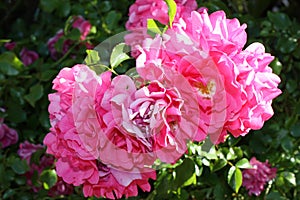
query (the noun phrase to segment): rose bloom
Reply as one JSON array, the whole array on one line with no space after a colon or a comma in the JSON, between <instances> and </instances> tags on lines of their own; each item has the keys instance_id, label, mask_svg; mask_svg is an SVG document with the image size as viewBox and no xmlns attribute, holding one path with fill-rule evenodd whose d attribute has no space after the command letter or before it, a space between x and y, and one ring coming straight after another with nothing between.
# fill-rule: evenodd
<instances>
[{"instance_id":1,"label":"rose bloom","mask_svg":"<svg viewBox=\"0 0 300 200\"><path fill-rule=\"evenodd\" d=\"M13 144L17 143L18 139L18 135L17 131L9 127L5 124L2 121L0 124L0 144L1 148L5 148Z\"/></svg>"},{"instance_id":2,"label":"rose bloom","mask_svg":"<svg viewBox=\"0 0 300 200\"><path fill-rule=\"evenodd\" d=\"M150 178L155 179L155 172L142 173L137 169L124 171L102 162L99 152L102 145L106 144L105 135L98 121L95 109L95 95L96 91L104 92L110 79L108 72L98 76L85 65L76 65L72 68L63 68L53 82L53 87L57 92L49 95L50 104L49 108L51 127L50 132L45 136L44 143L47 147L47 153L54 155L57 160L56 167L57 175L63 179L66 183L76 186L82 185L85 197L91 196L111 198L120 198L124 195L125 197L136 196L138 192L138 187L145 191L150 191L150 186L147 180Z\"/></svg>"},{"instance_id":3,"label":"rose bloom","mask_svg":"<svg viewBox=\"0 0 300 200\"><path fill-rule=\"evenodd\" d=\"M82 16L77 16L73 18L75 19L74 20L71 27L76 28L80 31L81 35L80 40L85 40L87 35L88 35L90 31L92 26L91 25L89 21L84 19Z\"/></svg>"},{"instance_id":4,"label":"rose bloom","mask_svg":"<svg viewBox=\"0 0 300 200\"><path fill-rule=\"evenodd\" d=\"M4 44L4 46L7 50L11 50L10 51L14 49L16 45L16 42L8 42Z\"/></svg>"},{"instance_id":5,"label":"rose bloom","mask_svg":"<svg viewBox=\"0 0 300 200\"><path fill-rule=\"evenodd\" d=\"M101 102L97 103L101 106L97 110L99 111L98 118L101 124L108 129L114 130L107 132L107 136L116 147L120 148L114 155L112 151L107 150L105 154L102 151L103 159L111 161L114 165L118 165L119 160L123 157L122 150L129 153L127 157L132 157L132 162L124 164L119 163L120 167L126 167L130 168L132 164L139 166L153 164L154 160L158 158L167 163L174 163L186 152L186 142L193 139L196 133L198 120L197 113L198 108L196 98L189 91L188 84L182 76L170 72L168 77L163 84L157 81L150 82L150 84L137 89L132 79L127 76L118 76L114 78L109 89L104 94ZM110 105L106 104L106 99L110 99ZM189 96L189 100L187 100L187 93Z\"/></svg>"},{"instance_id":6,"label":"rose bloom","mask_svg":"<svg viewBox=\"0 0 300 200\"><path fill-rule=\"evenodd\" d=\"M56 34L48 40L47 45L49 51L52 59L56 60L67 52L73 44L74 43L72 40L66 39L63 42L62 49L58 50L55 48L55 44L59 41L59 39L63 38L64 34L63 30L61 29L59 30L58 30ZM75 28L79 30L81 34L79 39L83 41L81 45L84 45L87 49L91 49L94 48L93 45L88 42L84 42L83 40L85 40L91 29L91 25L89 21L84 19L82 16L75 16L73 20L72 27L73 28Z\"/></svg>"},{"instance_id":7,"label":"rose bloom","mask_svg":"<svg viewBox=\"0 0 300 200\"><path fill-rule=\"evenodd\" d=\"M22 159L26 160L27 163L30 168L30 170L29 171L25 173L25 175L27 179L27 184L31 187L34 192L39 192L37 191L41 190L41 187L35 186L32 182L32 176L35 174L33 173L38 173L39 176L45 168L53 165L54 159L52 156L44 155L41 156L38 164L31 162L32 153L33 154L38 150L42 150L44 147L42 145L38 144L38 145L27 142L29 141L24 141L26 142L20 144L19 148L17 153L21 158Z\"/></svg>"},{"instance_id":8,"label":"rose bloom","mask_svg":"<svg viewBox=\"0 0 300 200\"><path fill-rule=\"evenodd\" d=\"M19 145L19 147L18 152L17 152L19 156L23 159L27 161L28 165L30 162L30 161L32 154L36 152L37 150L41 150L45 147L41 146L43 145L37 144L38 145L30 143L27 141L24 142Z\"/></svg>"},{"instance_id":9,"label":"rose bloom","mask_svg":"<svg viewBox=\"0 0 300 200\"><path fill-rule=\"evenodd\" d=\"M126 29L129 30L133 30L137 28L147 28L147 19L153 19L159 21L161 24L168 25L169 20L168 11L168 7L165 1L161 0L154 0L156 1L150 0L136 0L135 3L130 6L129 11L129 18L127 22L126 23ZM176 20L182 16L185 15L189 15L189 13L197 8L197 2L194 0L179 0L175 1L177 5L177 10L176 14L175 19Z\"/></svg>"},{"instance_id":10,"label":"rose bloom","mask_svg":"<svg viewBox=\"0 0 300 200\"><path fill-rule=\"evenodd\" d=\"M246 25L241 25L237 19L227 19L224 11L218 11L209 15L206 8L202 8L197 11L193 11L189 17L183 17L179 20L174 22L172 28L167 30L162 37L150 38L145 39L142 46L138 47L140 54L136 61L137 69L138 73L146 80L163 79L161 75L165 68L171 68L175 69L185 77L195 89L198 95L199 99L200 112L203 117L199 125L200 133L200 138L204 139L205 134L209 134L212 141L216 144L225 141L228 131L236 137L245 135L252 129L256 130L262 127L264 122L274 114L271 106L272 100L282 92L277 87L281 79L277 75L273 74L271 68L267 65L274 59L270 54L266 53L262 44L255 43L243 50L247 36L245 31Z\"/></svg>"},{"instance_id":11,"label":"rose bloom","mask_svg":"<svg viewBox=\"0 0 300 200\"><path fill-rule=\"evenodd\" d=\"M21 51L20 54L21 59L24 65L26 66L30 65L39 58L39 55L34 51L28 50L28 49L24 47Z\"/></svg>"},{"instance_id":12,"label":"rose bloom","mask_svg":"<svg viewBox=\"0 0 300 200\"><path fill-rule=\"evenodd\" d=\"M126 24L126 29L131 32L125 36L125 43L131 46L131 56L135 58L139 55L139 51L137 49L137 45L141 45L143 42L143 40L150 37L147 32L147 19L153 19L159 21L161 24L168 25L169 20L168 11L168 7L165 1L161 0L154 0L156 1L151 0L141 1L143 0L138 0L130 6L129 11L129 18ZM186 17L190 16L191 11L196 10L197 6L197 2L194 0L178 0L174 2L176 2L177 6L176 12L175 21L179 20L180 17L186 16Z\"/></svg>"},{"instance_id":13,"label":"rose bloom","mask_svg":"<svg viewBox=\"0 0 300 200\"><path fill-rule=\"evenodd\" d=\"M255 194L253 195L259 196L264 189L265 184L269 181L276 177L276 173L277 169L275 168L271 168L271 165L267 162L269 161L263 162L258 161L254 156L252 159L251 157L250 164L254 167L250 169L246 169L242 171L243 177L243 185L248 191L249 195Z\"/></svg>"}]
</instances>

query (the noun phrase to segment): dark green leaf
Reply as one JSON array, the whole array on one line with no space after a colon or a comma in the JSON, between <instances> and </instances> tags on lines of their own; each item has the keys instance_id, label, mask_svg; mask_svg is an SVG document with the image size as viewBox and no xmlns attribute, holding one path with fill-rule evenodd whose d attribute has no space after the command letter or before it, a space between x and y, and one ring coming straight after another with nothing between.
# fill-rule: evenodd
<instances>
[{"instance_id":1,"label":"dark green leaf","mask_svg":"<svg viewBox=\"0 0 300 200\"><path fill-rule=\"evenodd\" d=\"M28 101L28 102L31 106L35 107L35 105L36 101L40 99L43 95L44 90L42 85L38 84L35 85L30 88L29 94L25 95L24 98L24 99Z\"/></svg>"},{"instance_id":2,"label":"dark green leaf","mask_svg":"<svg viewBox=\"0 0 300 200\"><path fill-rule=\"evenodd\" d=\"M279 75L282 69L282 63L280 62L278 58L275 58L270 65L274 71L275 74Z\"/></svg>"},{"instance_id":3,"label":"dark green leaf","mask_svg":"<svg viewBox=\"0 0 300 200\"><path fill-rule=\"evenodd\" d=\"M291 127L291 131L290 132L293 137L300 137L300 130L299 126L300 128L300 123L299 122L295 124Z\"/></svg>"},{"instance_id":4,"label":"dark green leaf","mask_svg":"<svg viewBox=\"0 0 300 200\"><path fill-rule=\"evenodd\" d=\"M297 48L298 44L297 39L295 38L290 37L286 38L287 37L282 37L278 39L277 48L283 53L287 54L292 52Z\"/></svg>"},{"instance_id":5,"label":"dark green leaf","mask_svg":"<svg viewBox=\"0 0 300 200\"><path fill-rule=\"evenodd\" d=\"M6 62L1 62L0 60L0 72L6 75L10 76L14 76L19 74L19 71L17 70L13 67L12 66L11 64Z\"/></svg>"},{"instance_id":6,"label":"dark green leaf","mask_svg":"<svg viewBox=\"0 0 300 200\"><path fill-rule=\"evenodd\" d=\"M174 183L175 187L179 187L181 186L190 179L192 178L193 180L192 176L194 176L195 170L195 165L194 161L189 158L185 158L182 164L181 164L175 168L176 175L175 178Z\"/></svg>"},{"instance_id":7,"label":"dark green leaf","mask_svg":"<svg viewBox=\"0 0 300 200\"><path fill-rule=\"evenodd\" d=\"M57 70L47 70L42 72L40 80L43 81L47 81L52 80L54 76L58 73Z\"/></svg>"},{"instance_id":8,"label":"dark green leaf","mask_svg":"<svg viewBox=\"0 0 300 200\"><path fill-rule=\"evenodd\" d=\"M277 191L272 191L266 196L266 200L286 200L286 198L285 198Z\"/></svg>"},{"instance_id":9,"label":"dark green leaf","mask_svg":"<svg viewBox=\"0 0 300 200\"><path fill-rule=\"evenodd\" d=\"M73 29L71 29L71 30L67 35L66 37L69 39L76 41L79 41L80 39L81 34L79 29L75 28Z\"/></svg>"},{"instance_id":10,"label":"dark green leaf","mask_svg":"<svg viewBox=\"0 0 300 200\"><path fill-rule=\"evenodd\" d=\"M281 141L281 145L284 150L288 153L292 151L294 146L292 139L293 138L287 137L286 137L282 140Z\"/></svg>"},{"instance_id":11,"label":"dark green leaf","mask_svg":"<svg viewBox=\"0 0 300 200\"><path fill-rule=\"evenodd\" d=\"M19 174L23 174L29 170L29 168L26 162L26 160L22 160L18 158L15 158L11 166L11 167L15 173Z\"/></svg>"},{"instance_id":12,"label":"dark green leaf","mask_svg":"<svg viewBox=\"0 0 300 200\"><path fill-rule=\"evenodd\" d=\"M284 14L285 13L273 12L268 12L268 17L270 20L274 25L276 29L280 30L287 29L292 24L290 19L289 19L288 15Z\"/></svg>"},{"instance_id":13,"label":"dark green leaf","mask_svg":"<svg viewBox=\"0 0 300 200\"><path fill-rule=\"evenodd\" d=\"M106 17L105 20L108 28L111 30L118 28L118 24L120 19L122 18L122 14L113 10L109 12Z\"/></svg>"},{"instance_id":14,"label":"dark green leaf","mask_svg":"<svg viewBox=\"0 0 300 200\"><path fill-rule=\"evenodd\" d=\"M64 1L59 1L56 9L57 9L58 14L63 17L65 17L69 15L71 10L71 6L69 0L62 0Z\"/></svg>"},{"instance_id":15,"label":"dark green leaf","mask_svg":"<svg viewBox=\"0 0 300 200\"><path fill-rule=\"evenodd\" d=\"M43 187L47 190L48 190L53 186L55 185L57 181L57 177L56 172L54 169L50 169L48 170L44 170L41 174L40 179L43 183Z\"/></svg>"},{"instance_id":16,"label":"dark green leaf","mask_svg":"<svg viewBox=\"0 0 300 200\"><path fill-rule=\"evenodd\" d=\"M16 104L12 102L10 102L6 105L8 106L7 113L8 114L7 119L12 122L17 123L19 123L25 121L27 117L26 114L26 113L19 104Z\"/></svg>"},{"instance_id":17,"label":"dark green leaf","mask_svg":"<svg viewBox=\"0 0 300 200\"><path fill-rule=\"evenodd\" d=\"M3 199L8 199L12 197L12 196L16 194L16 191L12 189L9 189L5 191L3 195Z\"/></svg>"},{"instance_id":18,"label":"dark green leaf","mask_svg":"<svg viewBox=\"0 0 300 200\"><path fill-rule=\"evenodd\" d=\"M217 171L221 169L227 165L227 161L228 160L224 159L220 158L222 159L217 159L213 164L211 161L210 166L210 168L212 172L213 172Z\"/></svg>"},{"instance_id":19,"label":"dark green leaf","mask_svg":"<svg viewBox=\"0 0 300 200\"><path fill-rule=\"evenodd\" d=\"M112 69L116 68L119 64L126 60L130 59L130 58L126 53L129 51L128 48L125 43L120 43L113 48L110 59L110 64Z\"/></svg>"},{"instance_id":20,"label":"dark green leaf","mask_svg":"<svg viewBox=\"0 0 300 200\"><path fill-rule=\"evenodd\" d=\"M18 70L21 70L22 69L24 65L23 64L16 55L12 52L5 52L0 55L0 62L2 63L4 62L8 63L14 68Z\"/></svg>"},{"instance_id":21,"label":"dark green leaf","mask_svg":"<svg viewBox=\"0 0 300 200\"><path fill-rule=\"evenodd\" d=\"M196 173L193 173L191 177L186 181L184 183L182 186L185 187L183 186L188 186L193 184L194 186L197 182Z\"/></svg>"},{"instance_id":22,"label":"dark green leaf","mask_svg":"<svg viewBox=\"0 0 300 200\"><path fill-rule=\"evenodd\" d=\"M40 5L42 9L43 10L47 12L51 12L55 10L59 2L59 0L49 0L51 1L47 0L41 0L40 3Z\"/></svg>"},{"instance_id":23,"label":"dark green leaf","mask_svg":"<svg viewBox=\"0 0 300 200\"><path fill-rule=\"evenodd\" d=\"M40 160L41 156L45 153L45 150L44 149L40 149L38 150L31 155L30 163L33 163L39 165Z\"/></svg>"}]
</instances>

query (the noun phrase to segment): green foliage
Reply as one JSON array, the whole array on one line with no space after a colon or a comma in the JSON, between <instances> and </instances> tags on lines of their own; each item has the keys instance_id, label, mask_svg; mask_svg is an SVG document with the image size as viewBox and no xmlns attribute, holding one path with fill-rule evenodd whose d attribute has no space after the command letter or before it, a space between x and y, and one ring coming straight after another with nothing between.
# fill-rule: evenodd
<instances>
[{"instance_id":1,"label":"green foliage","mask_svg":"<svg viewBox=\"0 0 300 200\"><path fill-rule=\"evenodd\" d=\"M197 5L207 7L212 12L221 9L225 11L230 18L236 17L243 23L247 23L248 44L256 41L261 42L266 46L266 51L271 53L275 58L271 65L274 72L280 76L282 81L280 87L283 93L273 103L274 115L261 130L253 131L246 136L237 139L230 136L224 144L213 146L208 141L189 144L188 153L174 165L167 165L160 163L157 169L157 179L152 185L151 193L140 192L138 197L129 199L198 199L202 200L245 199L299 199L300 193L300 174L299 170L300 160L300 125L299 121L300 109L300 82L299 78L300 64L300 28L298 12L295 5L300 5L296 0L289 1L291 5L284 5L282 1L210 0L199 0ZM86 40L96 45L113 35L125 30L124 25L127 19L128 8L134 2L125 0L113 1L87 0L71 1L52 0L26 1L0 1L1 20L0 39L0 107L5 108L5 123L16 129L19 135L19 142L11 147L0 150L0 196L4 199L52 199L46 195L48 191L56 182L58 177L53 169L45 169L39 177L37 173L32 175L31 181L34 185L43 188L39 192L33 193L24 175L29 169L28 164L19 158L16 152L20 143L26 140L37 144L42 142L50 127L47 109L49 104L48 97L52 86L51 82L61 68L84 62L99 74L106 70L136 75L135 69L128 66L129 59L128 52L124 44L112 45L111 52L100 52L96 50L87 50L85 46L80 46L80 31L71 28L72 17L80 15L91 22L92 29ZM242 186L242 171L247 168L252 168L248 161L253 156L262 161L268 160L277 170L277 177L265 186L266 190L258 197L250 197ZM55 60L51 59L47 46L47 42L59 29L63 29L66 35L54 46L58 50L62 49L64 39L69 39L74 42L70 49L62 56ZM23 65L19 53L23 47L37 51L40 57L37 61L27 67ZM154 20L148 20L148 29L155 34L160 34L166 29ZM63 199L83 199L81 188L77 187L72 195L57 197ZM173 0L166 0L169 10L169 18L170 24L174 19L176 11ZM17 41L16 47L11 51L6 50L3 45L7 41ZM33 155L31 162L38 164L44 149Z\"/></svg>"}]
</instances>

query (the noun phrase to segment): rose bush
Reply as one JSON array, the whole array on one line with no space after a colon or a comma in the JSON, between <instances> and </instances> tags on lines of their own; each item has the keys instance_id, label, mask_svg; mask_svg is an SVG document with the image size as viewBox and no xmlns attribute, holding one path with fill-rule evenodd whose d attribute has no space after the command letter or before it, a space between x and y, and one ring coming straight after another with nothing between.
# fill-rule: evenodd
<instances>
[{"instance_id":1,"label":"rose bush","mask_svg":"<svg viewBox=\"0 0 300 200\"><path fill-rule=\"evenodd\" d=\"M215 1L174 1L177 5L175 12L173 1L80 1L75 4L70 1L5 1L0 3L1 17L0 42L0 107L6 108L0 114L2 129L0 140L2 147L0 151L0 194L2 199L31 199L35 198L74 199L105 197L109 198L152 199L296 199L299 195L299 130L299 79L299 17L293 8L297 8L298 1L281 2ZM124 40L131 46L131 55L137 59L126 60L123 51L114 46L110 47L123 56L118 63L104 51L87 51L111 36L126 29L131 30ZM45 140L47 152L55 155L55 159L44 152L46 148L42 144ZM217 144L213 146L209 140L204 140L207 135ZM84 61L85 65L73 66ZM272 101L282 90L282 94ZM258 178L257 173L264 175Z\"/></svg>"}]
</instances>

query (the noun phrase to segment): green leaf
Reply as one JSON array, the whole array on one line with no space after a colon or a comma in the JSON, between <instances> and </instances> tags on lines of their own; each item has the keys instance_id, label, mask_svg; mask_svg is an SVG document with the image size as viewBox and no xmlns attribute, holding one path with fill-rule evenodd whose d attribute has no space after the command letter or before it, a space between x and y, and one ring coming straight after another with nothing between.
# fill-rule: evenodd
<instances>
[{"instance_id":1,"label":"green leaf","mask_svg":"<svg viewBox=\"0 0 300 200\"><path fill-rule=\"evenodd\" d=\"M275 74L279 75L282 69L282 64L279 60L278 58L275 58L270 65L272 69L273 69Z\"/></svg>"},{"instance_id":2,"label":"green leaf","mask_svg":"<svg viewBox=\"0 0 300 200\"><path fill-rule=\"evenodd\" d=\"M296 178L294 173L290 172L286 172L288 171L284 172L283 171L283 176L286 181L291 184L291 185L296 186Z\"/></svg>"},{"instance_id":3,"label":"green leaf","mask_svg":"<svg viewBox=\"0 0 300 200\"><path fill-rule=\"evenodd\" d=\"M291 131L290 132L293 137L300 137L300 133L299 126L300 128L300 123L299 122L295 124L291 127Z\"/></svg>"},{"instance_id":4,"label":"green leaf","mask_svg":"<svg viewBox=\"0 0 300 200\"><path fill-rule=\"evenodd\" d=\"M229 170L227 177L228 184L229 184L236 193L238 193L239 190L242 184L242 173L240 169L235 167L236 166L232 166Z\"/></svg>"},{"instance_id":5,"label":"green leaf","mask_svg":"<svg viewBox=\"0 0 300 200\"><path fill-rule=\"evenodd\" d=\"M28 101L28 102L31 106L35 107L35 105L36 101L40 99L43 95L44 90L42 85L38 84L35 85L30 88L29 94L25 95L24 98L24 99Z\"/></svg>"},{"instance_id":6,"label":"green leaf","mask_svg":"<svg viewBox=\"0 0 300 200\"><path fill-rule=\"evenodd\" d=\"M212 146L209 151L205 156L206 158L210 160L214 160L218 159L217 152L215 148L215 146Z\"/></svg>"},{"instance_id":7,"label":"green leaf","mask_svg":"<svg viewBox=\"0 0 300 200\"><path fill-rule=\"evenodd\" d=\"M119 65L121 63L126 60L130 59L130 55L129 57L126 53L128 52L128 45L127 47L125 43L121 43L117 45L113 48L110 59L110 63L112 69L113 69Z\"/></svg>"},{"instance_id":8,"label":"green leaf","mask_svg":"<svg viewBox=\"0 0 300 200\"><path fill-rule=\"evenodd\" d=\"M294 145L293 141L291 137L286 137L282 139L281 142L281 146L285 152L289 153L293 150L294 146Z\"/></svg>"},{"instance_id":9,"label":"green leaf","mask_svg":"<svg viewBox=\"0 0 300 200\"><path fill-rule=\"evenodd\" d=\"M11 64L6 62L1 62L0 60L0 67L1 65L0 72L2 73L9 76L14 76L19 74L19 71L17 70L13 67L12 66Z\"/></svg>"},{"instance_id":10,"label":"green leaf","mask_svg":"<svg viewBox=\"0 0 300 200\"><path fill-rule=\"evenodd\" d=\"M213 172L217 171L221 169L227 165L227 160L225 159L217 159L215 163L211 164L213 163L210 163L210 168L212 172Z\"/></svg>"},{"instance_id":11,"label":"green leaf","mask_svg":"<svg viewBox=\"0 0 300 200\"><path fill-rule=\"evenodd\" d=\"M119 25L118 24L121 18L122 18L122 14L113 10L109 12L105 18L105 23L106 21L107 26L110 30L114 30L114 29L118 28Z\"/></svg>"},{"instance_id":12,"label":"green leaf","mask_svg":"<svg viewBox=\"0 0 300 200\"><path fill-rule=\"evenodd\" d=\"M172 27L172 24L174 20L177 10L177 6L174 0L165 0L165 1L168 6L169 23L169 26Z\"/></svg>"},{"instance_id":13,"label":"green leaf","mask_svg":"<svg viewBox=\"0 0 300 200\"><path fill-rule=\"evenodd\" d=\"M162 34L161 30L158 26L155 20L151 19L147 19L147 26L148 34L152 36L153 37L157 34Z\"/></svg>"},{"instance_id":14,"label":"green leaf","mask_svg":"<svg viewBox=\"0 0 300 200\"><path fill-rule=\"evenodd\" d=\"M20 105L13 102L10 102L6 105L8 106L7 113L8 114L7 119L12 122L17 123L19 123L25 121L27 117L25 112Z\"/></svg>"},{"instance_id":15,"label":"green leaf","mask_svg":"<svg viewBox=\"0 0 300 200\"><path fill-rule=\"evenodd\" d=\"M57 177L56 172L54 169L50 169L48 170L44 170L41 174L40 179L43 183L43 185L44 189L48 190L53 186L55 185L57 181Z\"/></svg>"},{"instance_id":16,"label":"green leaf","mask_svg":"<svg viewBox=\"0 0 300 200\"><path fill-rule=\"evenodd\" d=\"M98 53L98 51L94 50L88 50L90 49L86 50L87 56L84 61L85 64L88 65L94 65L100 63L100 57Z\"/></svg>"},{"instance_id":17,"label":"green leaf","mask_svg":"<svg viewBox=\"0 0 300 200\"><path fill-rule=\"evenodd\" d=\"M194 180L192 176L196 175L195 174L195 165L194 161L189 158L185 158L182 164L181 164L175 168L175 172L176 176L175 175L174 185L175 187L179 187L185 184L186 182L189 183L188 180L192 179L191 182L193 183Z\"/></svg>"},{"instance_id":18,"label":"green leaf","mask_svg":"<svg viewBox=\"0 0 300 200\"><path fill-rule=\"evenodd\" d=\"M252 166L249 161L248 159L244 158L240 160L236 163L235 167L236 166L238 168L243 169L247 169L252 168Z\"/></svg>"},{"instance_id":19,"label":"green leaf","mask_svg":"<svg viewBox=\"0 0 300 200\"><path fill-rule=\"evenodd\" d=\"M44 10L45 12L49 12L49 13L55 10L59 2L59 0L49 0L51 1L47 0L41 0L40 3L40 5L43 11Z\"/></svg>"},{"instance_id":20,"label":"green leaf","mask_svg":"<svg viewBox=\"0 0 300 200\"><path fill-rule=\"evenodd\" d=\"M19 174L19 175L23 174L29 170L29 166L27 165L26 160L22 160L19 158L15 158L11 166L11 167L15 173Z\"/></svg>"},{"instance_id":21,"label":"green leaf","mask_svg":"<svg viewBox=\"0 0 300 200\"><path fill-rule=\"evenodd\" d=\"M69 0L66 0L62 1L58 1L58 6L57 4L56 9L58 13L61 17L65 17L69 15L71 10L71 6Z\"/></svg>"},{"instance_id":22,"label":"green leaf","mask_svg":"<svg viewBox=\"0 0 300 200\"><path fill-rule=\"evenodd\" d=\"M233 160L237 158L237 155L235 153L233 148L231 146L229 150L229 151L226 156L226 159L229 160Z\"/></svg>"},{"instance_id":23,"label":"green leaf","mask_svg":"<svg viewBox=\"0 0 300 200\"><path fill-rule=\"evenodd\" d=\"M42 71L42 73L40 79L42 81L47 81L52 80L55 75L57 74L57 70L45 70L47 71Z\"/></svg>"},{"instance_id":24,"label":"green leaf","mask_svg":"<svg viewBox=\"0 0 300 200\"><path fill-rule=\"evenodd\" d=\"M197 182L196 175L196 173L192 173L194 174L186 181L184 183L182 186L185 187L183 186L188 186L193 184L194 186Z\"/></svg>"},{"instance_id":25,"label":"green leaf","mask_svg":"<svg viewBox=\"0 0 300 200\"><path fill-rule=\"evenodd\" d=\"M81 34L79 29L75 28L73 29L71 29L71 30L67 35L66 37L69 39L76 41L80 40L80 38Z\"/></svg>"},{"instance_id":26,"label":"green leaf","mask_svg":"<svg viewBox=\"0 0 300 200\"><path fill-rule=\"evenodd\" d=\"M274 25L277 30L282 30L287 29L290 25L291 27L292 23L289 17L289 16L284 13L274 12L268 12L268 17L270 20Z\"/></svg>"},{"instance_id":27,"label":"green leaf","mask_svg":"<svg viewBox=\"0 0 300 200\"><path fill-rule=\"evenodd\" d=\"M5 191L2 197L4 199L11 199L11 197L14 197L12 196L16 194L16 191L12 189L9 189Z\"/></svg>"},{"instance_id":28,"label":"green leaf","mask_svg":"<svg viewBox=\"0 0 300 200\"><path fill-rule=\"evenodd\" d=\"M280 37L278 40L277 44L277 48L283 53L287 54L292 52L297 48L298 44L298 40L296 38L288 37L289 38L285 37Z\"/></svg>"},{"instance_id":29,"label":"green leaf","mask_svg":"<svg viewBox=\"0 0 300 200\"><path fill-rule=\"evenodd\" d=\"M266 196L266 200L286 200L286 198L282 196L281 195L278 191L272 191Z\"/></svg>"},{"instance_id":30,"label":"green leaf","mask_svg":"<svg viewBox=\"0 0 300 200\"><path fill-rule=\"evenodd\" d=\"M2 63L6 62L4 63L9 63L12 67L18 70L21 70L22 69L24 65L23 64L17 56L12 52L5 52L0 55L0 62Z\"/></svg>"},{"instance_id":31,"label":"green leaf","mask_svg":"<svg viewBox=\"0 0 300 200\"><path fill-rule=\"evenodd\" d=\"M45 153L45 150L43 149L38 149L37 151L32 154L30 159L30 163L33 163L38 165L40 161L41 156Z\"/></svg>"}]
</instances>

